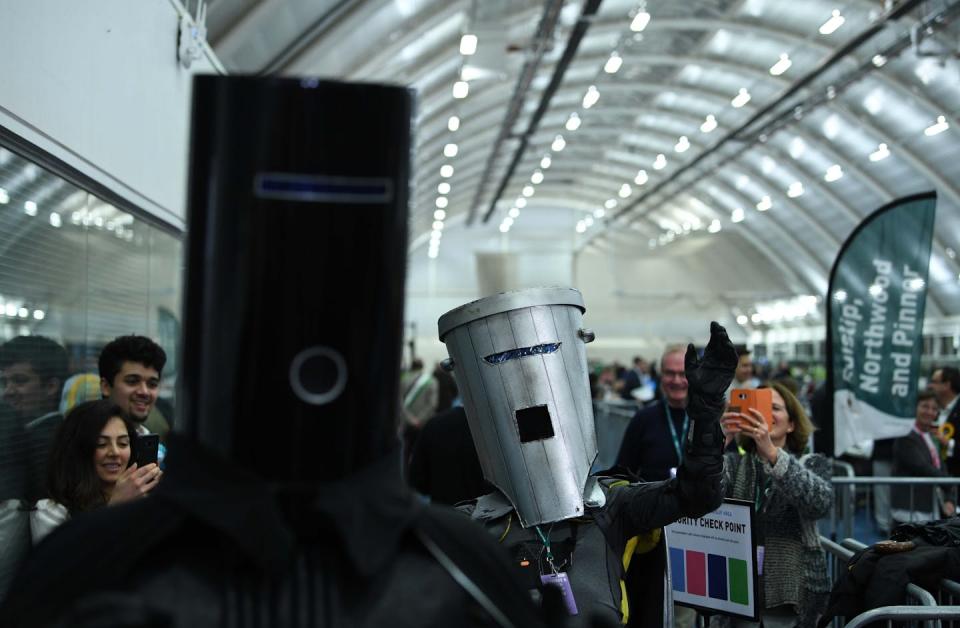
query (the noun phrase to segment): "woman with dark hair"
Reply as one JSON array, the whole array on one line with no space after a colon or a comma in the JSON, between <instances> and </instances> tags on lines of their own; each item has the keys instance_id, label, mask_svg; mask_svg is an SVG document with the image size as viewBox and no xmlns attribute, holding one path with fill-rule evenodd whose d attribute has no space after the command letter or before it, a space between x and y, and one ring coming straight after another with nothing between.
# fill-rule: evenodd
<instances>
[{"instance_id":1,"label":"woman with dark hair","mask_svg":"<svg viewBox=\"0 0 960 628\"><path fill-rule=\"evenodd\" d=\"M772 389L772 415L769 420L752 407L746 413L730 412L723 415L723 425L728 443L736 436L740 448L725 455L724 468L726 496L754 502L758 548L758 568L760 572L760 600L763 625L770 628L814 626L826 603L831 584L827 571L825 555L820 546L816 522L828 513L833 501L831 461L819 454L804 454L810 434L815 429L795 396L782 383L772 382L762 387ZM750 626L758 624L734 620L734 626Z\"/></svg>"},{"instance_id":2,"label":"woman with dark hair","mask_svg":"<svg viewBox=\"0 0 960 628\"><path fill-rule=\"evenodd\" d=\"M69 517L79 513L131 500L149 493L157 484L162 473L156 464L145 465L142 469L135 464L129 466L132 445L136 438L136 425L124 416L120 407L107 399L79 404L67 415L54 436L48 467L48 487L50 499L39 501L31 519L33 537L35 543Z\"/></svg>"}]
</instances>

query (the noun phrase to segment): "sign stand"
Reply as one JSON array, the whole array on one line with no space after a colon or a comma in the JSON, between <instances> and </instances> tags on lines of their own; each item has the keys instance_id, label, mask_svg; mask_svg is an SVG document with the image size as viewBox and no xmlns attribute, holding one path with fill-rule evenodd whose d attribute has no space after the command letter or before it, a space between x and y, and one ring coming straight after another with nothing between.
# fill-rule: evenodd
<instances>
[{"instance_id":1,"label":"sign stand","mask_svg":"<svg viewBox=\"0 0 960 628\"><path fill-rule=\"evenodd\" d=\"M759 621L758 593L757 544L754 527L754 505L748 501L725 499L722 505L715 511L698 518L683 518L664 528L673 598L676 603L696 609L701 616L721 614Z\"/></svg>"}]
</instances>

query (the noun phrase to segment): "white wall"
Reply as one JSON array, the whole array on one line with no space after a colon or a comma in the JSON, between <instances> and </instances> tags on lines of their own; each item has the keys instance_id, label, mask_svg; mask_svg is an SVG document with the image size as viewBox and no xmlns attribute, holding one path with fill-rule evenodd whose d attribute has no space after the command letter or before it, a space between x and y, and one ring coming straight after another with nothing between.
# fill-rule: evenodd
<instances>
[{"instance_id":1,"label":"white wall","mask_svg":"<svg viewBox=\"0 0 960 628\"><path fill-rule=\"evenodd\" d=\"M184 70L176 59L180 4L171 0L95 0L79 2L68 0L0 0L0 124L97 180L136 205L172 225L183 228L185 210L191 79L193 72L212 73L219 64L208 50L208 57L194 63L190 70Z\"/></svg>"}]
</instances>

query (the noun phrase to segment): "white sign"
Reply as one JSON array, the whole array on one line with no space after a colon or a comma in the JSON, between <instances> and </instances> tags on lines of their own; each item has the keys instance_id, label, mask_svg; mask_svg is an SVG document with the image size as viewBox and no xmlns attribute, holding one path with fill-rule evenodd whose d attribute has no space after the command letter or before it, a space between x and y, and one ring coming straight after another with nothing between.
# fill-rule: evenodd
<instances>
[{"instance_id":1,"label":"white sign","mask_svg":"<svg viewBox=\"0 0 960 628\"><path fill-rule=\"evenodd\" d=\"M683 518L664 528L673 598L675 602L700 609L711 614L723 614L758 620L756 600L757 585L756 552L752 526L753 504L744 501L727 499L717 510L697 518Z\"/></svg>"}]
</instances>

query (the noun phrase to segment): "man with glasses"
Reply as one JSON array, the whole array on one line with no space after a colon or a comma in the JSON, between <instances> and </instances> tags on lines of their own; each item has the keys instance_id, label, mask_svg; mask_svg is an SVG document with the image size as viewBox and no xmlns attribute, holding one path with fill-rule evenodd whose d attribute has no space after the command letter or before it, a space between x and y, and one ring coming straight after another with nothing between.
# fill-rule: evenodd
<instances>
[{"instance_id":1,"label":"man with glasses","mask_svg":"<svg viewBox=\"0 0 960 628\"><path fill-rule=\"evenodd\" d=\"M626 430L617 459L617 465L627 469L646 481L658 481L668 479L674 475L682 460L683 446L689 426L686 410L688 395L688 384L684 369L685 348L679 345L670 345L665 351L661 360L661 399L637 412Z\"/></svg>"}]
</instances>

